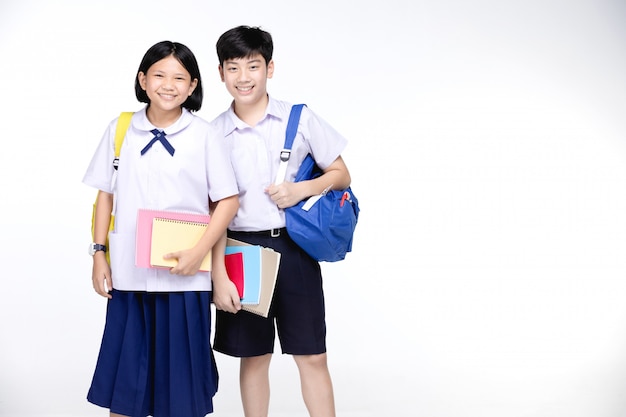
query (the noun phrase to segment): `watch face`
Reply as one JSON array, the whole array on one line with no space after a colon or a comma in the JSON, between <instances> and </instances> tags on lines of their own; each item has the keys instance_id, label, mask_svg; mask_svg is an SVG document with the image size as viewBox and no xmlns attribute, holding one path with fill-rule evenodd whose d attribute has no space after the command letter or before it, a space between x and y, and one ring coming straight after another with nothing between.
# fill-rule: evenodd
<instances>
[{"instance_id":1,"label":"watch face","mask_svg":"<svg viewBox=\"0 0 626 417\"><path fill-rule=\"evenodd\" d=\"M104 245L94 243L90 243L88 251L89 255L94 256L97 251L101 251L106 252L106 246Z\"/></svg>"}]
</instances>

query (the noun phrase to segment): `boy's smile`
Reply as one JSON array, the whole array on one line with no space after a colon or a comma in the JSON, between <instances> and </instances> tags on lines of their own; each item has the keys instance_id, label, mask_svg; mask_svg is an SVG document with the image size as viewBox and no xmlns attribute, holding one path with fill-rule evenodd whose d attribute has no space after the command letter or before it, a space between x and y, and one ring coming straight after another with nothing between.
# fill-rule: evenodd
<instances>
[{"instance_id":1,"label":"boy's smile","mask_svg":"<svg viewBox=\"0 0 626 417\"><path fill-rule=\"evenodd\" d=\"M236 105L241 105L252 106L258 103L265 103L267 95L267 79L272 78L274 65L272 60L266 65L264 58L259 54L247 57L231 59L224 62L224 65L219 67L220 75L228 90L235 100Z\"/></svg>"}]
</instances>

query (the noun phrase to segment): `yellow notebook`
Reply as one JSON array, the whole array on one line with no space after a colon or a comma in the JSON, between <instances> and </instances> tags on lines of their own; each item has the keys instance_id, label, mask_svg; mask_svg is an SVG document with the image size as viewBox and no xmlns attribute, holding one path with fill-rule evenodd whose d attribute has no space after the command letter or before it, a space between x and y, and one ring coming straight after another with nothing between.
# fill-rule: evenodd
<instances>
[{"instance_id":1,"label":"yellow notebook","mask_svg":"<svg viewBox=\"0 0 626 417\"><path fill-rule=\"evenodd\" d=\"M169 253L192 248L200 239L206 230L207 224L205 223L161 218L155 217L153 221L150 256L150 262L153 267L166 267L168 268L176 266L178 261L175 259L163 259L163 255ZM202 262L200 269L202 271L211 271L211 251L209 251Z\"/></svg>"}]
</instances>

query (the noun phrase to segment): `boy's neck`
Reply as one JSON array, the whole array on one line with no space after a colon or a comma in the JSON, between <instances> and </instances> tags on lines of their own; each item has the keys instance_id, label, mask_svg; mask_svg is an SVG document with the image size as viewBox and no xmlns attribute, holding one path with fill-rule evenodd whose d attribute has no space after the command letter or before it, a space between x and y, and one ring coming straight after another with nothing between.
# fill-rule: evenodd
<instances>
[{"instance_id":1,"label":"boy's neck","mask_svg":"<svg viewBox=\"0 0 626 417\"><path fill-rule=\"evenodd\" d=\"M250 126L253 127L262 119L264 115L269 102L269 98L266 94L263 99L253 103L243 103L235 101L234 107L234 111L238 118Z\"/></svg>"}]
</instances>

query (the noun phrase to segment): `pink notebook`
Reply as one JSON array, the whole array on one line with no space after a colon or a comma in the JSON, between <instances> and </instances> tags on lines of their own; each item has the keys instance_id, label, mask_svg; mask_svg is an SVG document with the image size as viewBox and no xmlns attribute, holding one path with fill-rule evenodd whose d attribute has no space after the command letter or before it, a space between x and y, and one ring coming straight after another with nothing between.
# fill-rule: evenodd
<instances>
[{"instance_id":1,"label":"pink notebook","mask_svg":"<svg viewBox=\"0 0 626 417\"><path fill-rule=\"evenodd\" d=\"M151 263L150 261L151 255L152 227L154 218L161 218L197 222L208 223L210 218L209 214L198 214L182 212L144 209L138 209L136 237L136 267L151 268Z\"/></svg>"}]
</instances>

